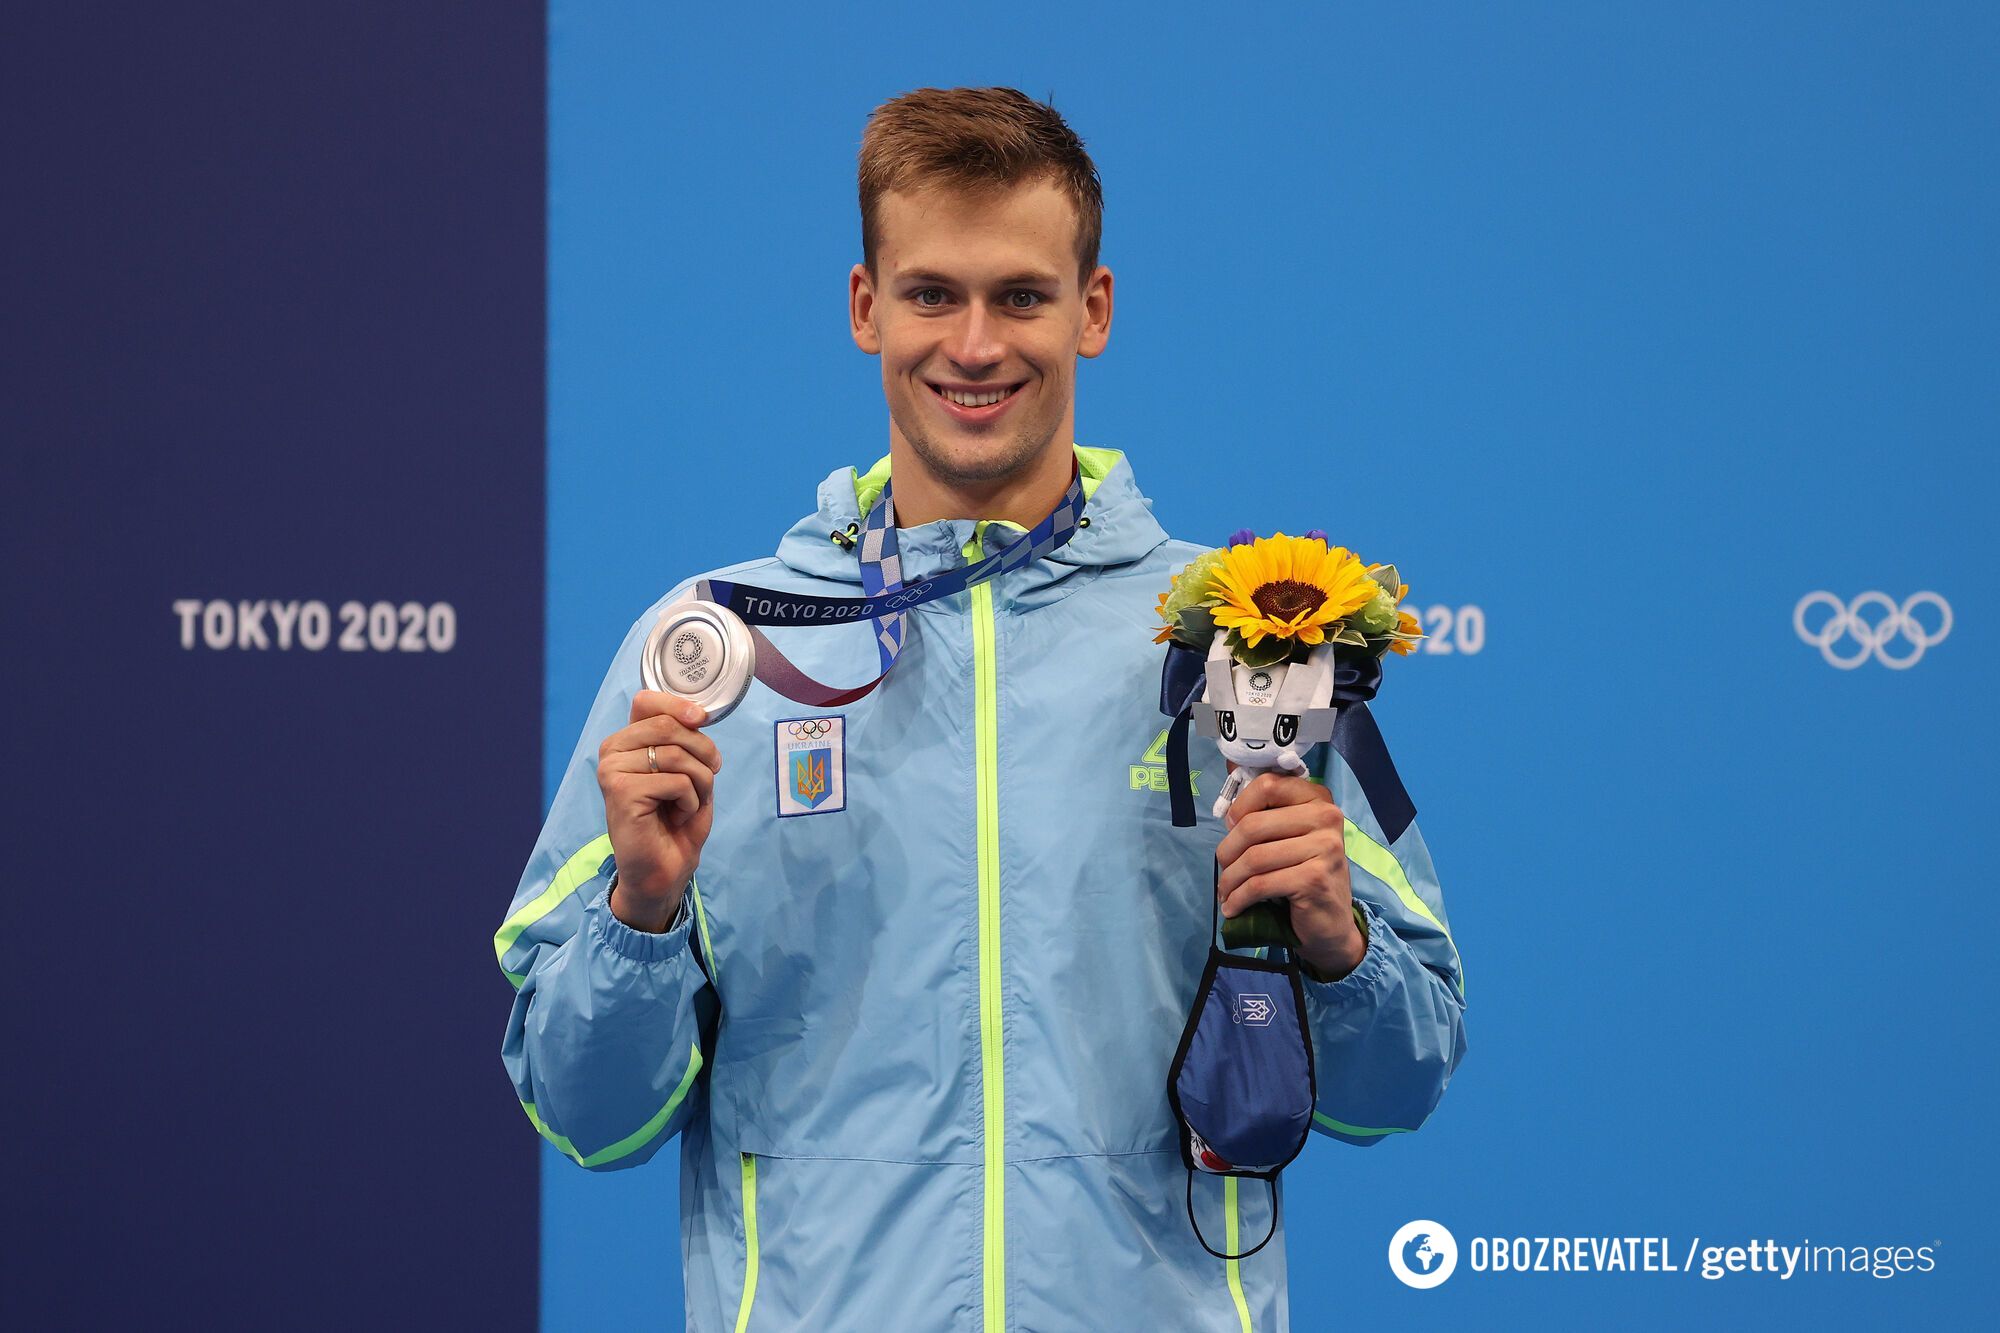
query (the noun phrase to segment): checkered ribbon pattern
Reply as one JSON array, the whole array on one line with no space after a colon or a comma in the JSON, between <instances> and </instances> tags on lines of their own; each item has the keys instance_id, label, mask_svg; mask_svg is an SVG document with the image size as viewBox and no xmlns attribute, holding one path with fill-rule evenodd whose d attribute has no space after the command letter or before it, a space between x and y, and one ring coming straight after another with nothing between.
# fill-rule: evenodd
<instances>
[{"instance_id":1,"label":"checkered ribbon pattern","mask_svg":"<svg viewBox=\"0 0 2000 1333\"><path fill-rule=\"evenodd\" d=\"M815 707L835 707L866 695L888 675L907 640L911 609L950 596L1039 559L1067 543L1080 525L1085 504L1080 470L1073 466L1070 484L1054 509L1032 529L986 557L906 586L902 577L892 490L890 482L864 519L858 544L864 597L840 598L782 592L725 580L704 580L695 588L695 596L728 608L748 625L756 650L756 677L784 696ZM877 677L860 686L836 690L812 680L785 658L758 626L806 626L850 623L864 619L873 621L881 669Z\"/></svg>"}]
</instances>

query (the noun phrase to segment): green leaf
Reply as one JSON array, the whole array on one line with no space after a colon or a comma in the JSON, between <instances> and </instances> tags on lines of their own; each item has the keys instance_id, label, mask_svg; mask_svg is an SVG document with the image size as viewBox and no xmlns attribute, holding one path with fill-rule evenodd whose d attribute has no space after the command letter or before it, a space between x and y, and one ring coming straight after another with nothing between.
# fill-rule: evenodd
<instances>
[{"instance_id":1,"label":"green leaf","mask_svg":"<svg viewBox=\"0 0 2000 1333\"><path fill-rule=\"evenodd\" d=\"M1273 666L1290 660L1293 646L1291 640L1265 635L1254 648L1247 644L1240 630L1230 630L1228 644L1234 660L1250 668Z\"/></svg>"},{"instance_id":2,"label":"green leaf","mask_svg":"<svg viewBox=\"0 0 2000 1333\"><path fill-rule=\"evenodd\" d=\"M1331 636L1331 640L1336 643L1353 646L1367 646L1367 639L1360 630L1349 625L1342 624L1338 632Z\"/></svg>"},{"instance_id":3,"label":"green leaf","mask_svg":"<svg viewBox=\"0 0 2000 1333\"><path fill-rule=\"evenodd\" d=\"M1394 564L1387 564L1376 570L1370 571L1370 576L1394 599L1403 587L1399 572Z\"/></svg>"},{"instance_id":4,"label":"green leaf","mask_svg":"<svg viewBox=\"0 0 2000 1333\"><path fill-rule=\"evenodd\" d=\"M1212 645L1215 631L1212 612L1208 607L1186 609L1179 616L1172 632L1173 640L1205 654Z\"/></svg>"}]
</instances>

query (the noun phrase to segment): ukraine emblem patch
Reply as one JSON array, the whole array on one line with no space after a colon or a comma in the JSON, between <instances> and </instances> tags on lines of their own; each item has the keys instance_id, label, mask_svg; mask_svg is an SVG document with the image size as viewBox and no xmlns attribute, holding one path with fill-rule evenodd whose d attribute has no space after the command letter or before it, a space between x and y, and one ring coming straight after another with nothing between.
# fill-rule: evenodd
<instances>
[{"instance_id":1,"label":"ukraine emblem patch","mask_svg":"<svg viewBox=\"0 0 2000 1333\"><path fill-rule=\"evenodd\" d=\"M781 720L774 725L777 791L777 813L780 817L837 812L845 809L844 716L836 715Z\"/></svg>"}]
</instances>

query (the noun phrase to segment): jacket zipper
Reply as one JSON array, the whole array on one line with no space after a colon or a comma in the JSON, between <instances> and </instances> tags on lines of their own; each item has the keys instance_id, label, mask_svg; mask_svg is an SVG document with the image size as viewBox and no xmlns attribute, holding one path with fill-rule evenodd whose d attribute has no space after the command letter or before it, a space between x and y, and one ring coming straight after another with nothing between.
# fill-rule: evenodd
<instances>
[{"instance_id":1,"label":"jacket zipper","mask_svg":"<svg viewBox=\"0 0 2000 1333\"><path fill-rule=\"evenodd\" d=\"M978 883L979 979L984 1155L983 1275L984 1325L989 1333L1000 1333L1005 1327L1004 1096L1000 977L1000 903L997 735L997 669L992 582L971 588L975 708L975 776ZM968 558L983 549L984 523L964 549Z\"/></svg>"},{"instance_id":2,"label":"jacket zipper","mask_svg":"<svg viewBox=\"0 0 2000 1333\"><path fill-rule=\"evenodd\" d=\"M756 1156L741 1152L742 1212L744 1231L744 1278L734 1333L747 1333L756 1293L760 1257L756 1205Z\"/></svg>"}]
</instances>

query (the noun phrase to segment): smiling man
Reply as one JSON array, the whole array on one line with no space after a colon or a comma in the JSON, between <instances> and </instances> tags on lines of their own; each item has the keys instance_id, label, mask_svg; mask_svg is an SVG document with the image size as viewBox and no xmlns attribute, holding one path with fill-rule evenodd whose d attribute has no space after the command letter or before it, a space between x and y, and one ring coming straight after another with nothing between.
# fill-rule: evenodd
<instances>
[{"instance_id":1,"label":"smiling man","mask_svg":"<svg viewBox=\"0 0 2000 1333\"><path fill-rule=\"evenodd\" d=\"M1348 768L1322 746L1318 780L1260 775L1217 821L1173 827L1166 794L1125 779L1160 736L1156 597L1201 547L1168 539L1122 453L1074 444L1076 362L1107 347L1114 279L1098 261L1102 197L1084 146L1052 108L1000 88L916 91L874 112L859 164L863 259L849 277L852 337L881 363L890 451L867 470L836 468L773 556L713 573L778 591L849 597L951 571L1050 520L1067 538L993 579L913 608L881 688L838 707L805 708L759 686L725 719L640 685L639 650L657 614L697 581L676 588L639 619L611 667L495 945L516 992L503 1057L529 1118L556 1147L591 1170L638 1166L678 1133L687 1327L698 1329L1279 1329L1287 1319L1283 1227L1263 1191L1184 1169L1164 1083L1207 950L1213 894L1229 916L1260 900L1284 900L1300 940L1322 1134L1363 1146L1423 1124L1463 1054L1462 973L1427 850L1414 823L1388 839ZM817 681L862 682L879 672L877 636L852 626L773 633L790 659ZM1277 1231L1254 1257L1218 1260L1197 1241L1188 1212L1232 1254ZM1196 742L1192 765L1215 781L1224 767L1212 743ZM897 569L881 555L892 523Z\"/></svg>"},{"instance_id":2,"label":"smiling man","mask_svg":"<svg viewBox=\"0 0 2000 1333\"><path fill-rule=\"evenodd\" d=\"M890 418L890 458L914 460L895 474L899 521L908 524L949 517L1006 518L1026 528L1051 510L1071 476L1077 358L1101 354L1111 330L1113 283L1111 270L1096 264L1097 229L1080 224L1076 195L1089 207L1097 200L1097 179L1084 158L1061 183L1051 177L1011 184L972 177L956 188L940 181L913 190L892 188L905 177L925 178L913 156L928 145L890 141L889 150L863 159L864 260L850 274L850 312L856 345L879 357Z\"/></svg>"}]
</instances>

